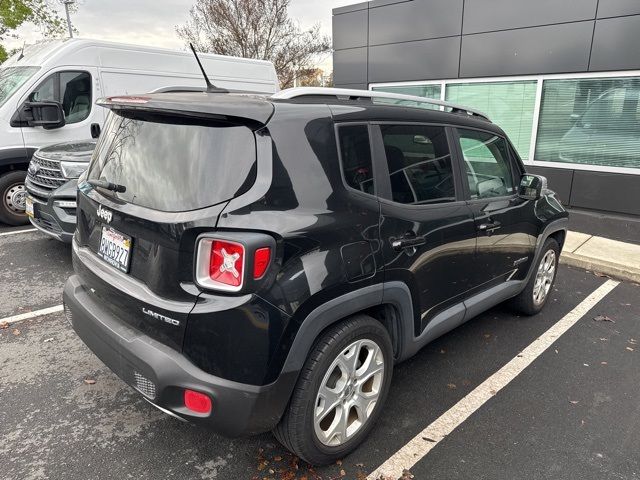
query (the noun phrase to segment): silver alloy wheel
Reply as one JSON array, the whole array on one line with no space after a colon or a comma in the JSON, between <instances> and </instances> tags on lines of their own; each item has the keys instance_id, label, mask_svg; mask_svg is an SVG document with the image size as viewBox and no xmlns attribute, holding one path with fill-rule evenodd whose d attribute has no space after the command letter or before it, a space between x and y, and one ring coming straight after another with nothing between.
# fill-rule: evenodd
<instances>
[{"instance_id":1,"label":"silver alloy wheel","mask_svg":"<svg viewBox=\"0 0 640 480\"><path fill-rule=\"evenodd\" d=\"M536 273L533 290L533 300L536 305L542 304L545 300L551 288L554 278L556 267L556 254L554 250L550 249L545 253Z\"/></svg>"},{"instance_id":2,"label":"silver alloy wheel","mask_svg":"<svg viewBox=\"0 0 640 480\"><path fill-rule=\"evenodd\" d=\"M27 193L26 190L25 185L21 183L12 185L7 188L3 196L5 205L11 212L19 214L23 214L25 210L26 202L26 197Z\"/></svg>"},{"instance_id":3,"label":"silver alloy wheel","mask_svg":"<svg viewBox=\"0 0 640 480\"><path fill-rule=\"evenodd\" d=\"M328 369L322 381L316 398L314 412L314 430L319 441L325 446L339 446L354 436L368 421L375 407L381 392L385 371L384 355L380 346L370 339L360 339L347 346L334 360Z\"/></svg>"}]
</instances>

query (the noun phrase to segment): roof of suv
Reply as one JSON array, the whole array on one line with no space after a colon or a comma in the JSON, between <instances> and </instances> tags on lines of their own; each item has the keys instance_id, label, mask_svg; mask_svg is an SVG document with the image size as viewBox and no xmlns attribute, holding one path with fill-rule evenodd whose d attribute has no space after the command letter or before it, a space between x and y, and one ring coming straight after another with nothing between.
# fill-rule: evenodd
<instances>
[{"instance_id":1,"label":"roof of suv","mask_svg":"<svg viewBox=\"0 0 640 480\"><path fill-rule=\"evenodd\" d=\"M307 105L327 105L335 119L339 121L402 121L435 123L477 127L503 134L502 130L491 122L476 116L394 104L373 103L371 99L343 100L328 96L326 98L318 97L286 99L273 98L263 95L236 93L172 92L138 95L128 95L107 97L99 100L98 105L114 109L132 109L155 110L172 113L242 118L265 124L269 121L275 110L274 104Z\"/></svg>"}]
</instances>

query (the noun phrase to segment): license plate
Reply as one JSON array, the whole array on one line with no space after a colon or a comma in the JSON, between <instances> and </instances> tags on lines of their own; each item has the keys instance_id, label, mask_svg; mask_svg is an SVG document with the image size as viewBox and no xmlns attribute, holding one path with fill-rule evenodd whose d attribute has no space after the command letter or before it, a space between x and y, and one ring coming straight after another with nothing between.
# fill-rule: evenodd
<instances>
[{"instance_id":1,"label":"license plate","mask_svg":"<svg viewBox=\"0 0 640 480\"><path fill-rule=\"evenodd\" d=\"M26 215L32 218L34 217L34 205L33 200L29 197L27 196L25 200L25 211Z\"/></svg>"},{"instance_id":2,"label":"license plate","mask_svg":"<svg viewBox=\"0 0 640 480\"><path fill-rule=\"evenodd\" d=\"M121 233L109 227L102 227L102 233L98 253L103 260L127 274L129 267L132 242L131 237Z\"/></svg>"}]
</instances>

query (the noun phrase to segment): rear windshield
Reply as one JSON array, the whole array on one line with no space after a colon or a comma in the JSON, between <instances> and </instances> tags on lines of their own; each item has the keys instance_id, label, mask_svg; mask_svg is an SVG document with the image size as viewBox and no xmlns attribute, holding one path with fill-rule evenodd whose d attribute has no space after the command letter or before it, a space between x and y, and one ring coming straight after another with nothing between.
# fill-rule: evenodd
<instances>
[{"instance_id":1,"label":"rear windshield","mask_svg":"<svg viewBox=\"0 0 640 480\"><path fill-rule=\"evenodd\" d=\"M162 211L173 212L193 210L210 206L235 197L247 191L254 184L256 173L255 135L248 127L198 119L142 113L116 112L111 111L99 140L88 175L88 179L100 179L127 187L124 193L101 190L103 194L122 201Z\"/></svg>"}]
</instances>

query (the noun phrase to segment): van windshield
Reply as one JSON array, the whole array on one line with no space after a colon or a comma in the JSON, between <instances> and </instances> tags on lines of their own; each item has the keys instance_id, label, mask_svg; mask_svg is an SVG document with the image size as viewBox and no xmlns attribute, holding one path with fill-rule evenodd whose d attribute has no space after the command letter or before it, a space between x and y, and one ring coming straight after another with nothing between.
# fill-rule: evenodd
<instances>
[{"instance_id":1,"label":"van windshield","mask_svg":"<svg viewBox=\"0 0 640 480\"><path fill-rule=\"evenodd\" d=\"M40 67L30 66L22 66L18 67L6 67L0 69L0 106L4 105L9 98L30 78L38 71Z\"/></svg>"},{"instance_id":2,"label":"van windshield","mask_svg":"<svg viewBox=\"0 0 640 480\"><path fill-rule=\"evenodd\" d=\"M126 202L166 212L188 211L206 207L231 199L245 192L253 185L256 175L256 146L253 132L246 126L185 117L162 115L145 112L115 112L111 111L96 148L88 174L88 179L103 180L126 187L126 191L118 193L100 189L102 194Z\"/></svg>"}]
</instances>

